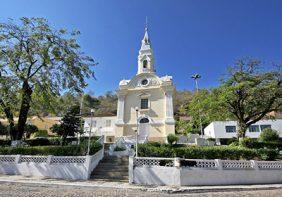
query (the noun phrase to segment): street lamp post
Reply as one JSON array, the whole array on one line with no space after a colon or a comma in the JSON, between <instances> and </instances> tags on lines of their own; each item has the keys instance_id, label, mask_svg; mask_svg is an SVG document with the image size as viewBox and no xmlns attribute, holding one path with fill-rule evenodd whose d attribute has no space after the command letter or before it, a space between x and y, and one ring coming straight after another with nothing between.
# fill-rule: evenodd
<instances>
[{"instance_id":1,"label":"street lamp post","mask_svg":"<svg viewBox=\"0 0 282 197\"><path fill-rule=\"evenodd\" d=\"M81 117L80 121L80 125L81 131L83 131L84 133L84 130L82 120L82 110L83 104L84 94L81 94L80 109L80 119ZM78 144L80 144L80 135L82 134L77 134L78 140Z\"/></svg>"},{"instance_id":2,"label":"street lamp post","mask_svg":"<svg viewBox=\"0 0 282 197\"><path fill-rule=\"evenodd\" d=\"M138 157L138 116L139 108L137 107L135 108L136 114L136 122L137 126L136 135L136 157Z\"/></svg>"},{"instance_id":3,"label":"street lamp post","mask_svg":"<svg viewBox=\"0 0 282 197\"><path fill-rule=\"evenodd\" d=\"M94 109L91 109L91 113L90 126L89 133L88 144L87 155L91 154L90 153L90 147L91 137L92 125L94 113Z\"/></svg>"},{"instance_id":4,"label":"street lamp post","mask_svg":"<svg viewBox=\"0 0 282 197\"><path fill-rule=\"evenodd\" d=\"M193 78L195 82L196 89L197 95L199 93L198 80L199 79L202 77L198 74L195 74L190 77ZM201 113L199 108L199 112L197 113L199 113L199 117L200 127L201 137L203 137L203 131L202 126ZM199 98L198 99L198 103L200 103Z\"/></svg>"}]
</instances>

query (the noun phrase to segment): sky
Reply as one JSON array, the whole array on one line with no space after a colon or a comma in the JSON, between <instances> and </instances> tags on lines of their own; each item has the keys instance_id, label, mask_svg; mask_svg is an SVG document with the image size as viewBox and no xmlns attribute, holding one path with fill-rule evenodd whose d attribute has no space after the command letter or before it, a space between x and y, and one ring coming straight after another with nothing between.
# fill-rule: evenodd
<instances>
[{"instance_id":1,"label":"sky","mask_svg":"<svg viewBox=\"0 0 282 197\"><path fill-rule=\"evenodd\" d=\"M233 65L239 58L250 57L259 59L270 65L273 62L282 64L282 0L277 0L2 0L0 4L0 22L6 21L10 18L16 19L20 17L43 17L48 19L49 23L56 28L65 28L69 30L80 30L81 34L78 40L84 52L94 58L100 64L94 68L97 80L91 79L87 80L89 84L85 91L93 93L97 96L109 91L115 91L118 87L119 81L123 79L130 79L137 74L137 58L143 36L146 16L148 17L149 34L155 55L155 67L159 76L169 75L173 76L174 84L178 90L194 90L194 83L190 76L195 73L199 73L202 77L199 82L200 88L210 88L219 85L221 78L226 74L228 66Z\"/></svg>"}]
</instances>

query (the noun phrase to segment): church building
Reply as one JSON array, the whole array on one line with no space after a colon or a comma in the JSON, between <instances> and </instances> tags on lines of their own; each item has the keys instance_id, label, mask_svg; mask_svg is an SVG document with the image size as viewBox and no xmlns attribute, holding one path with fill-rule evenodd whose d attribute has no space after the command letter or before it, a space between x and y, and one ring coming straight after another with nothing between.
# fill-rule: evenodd
<instances>
[{"instance_id":1,"label":"church building","mask_svg":"<svg viewBox=\"0 0 282 197\"><path fill-rule=\"evenodd\" d=\"M172 78L171 76L165 76L161 77L157 76L154 63L154 56L152 47L148 32L147 26L145 29L145 34L139 51L137 73L131 80L124 80L120 81L118 91L117 89L118 100L117 119L115 125L115 137L135 135L137 128L140 136L147 136L149 141L164 141L169 133L175 133L175 123L173 109L173 96L174 88Z\"/></svg>"}]
</instances>

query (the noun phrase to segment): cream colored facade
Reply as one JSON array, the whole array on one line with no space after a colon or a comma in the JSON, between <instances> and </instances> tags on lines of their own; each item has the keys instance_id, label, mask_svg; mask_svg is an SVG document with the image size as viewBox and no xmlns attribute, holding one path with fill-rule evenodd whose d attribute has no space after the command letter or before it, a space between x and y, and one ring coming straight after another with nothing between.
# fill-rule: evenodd
<instances>
[{"instance_id":1,"label":"cream colored facade","mask_svg":"<svg viewBox=\"0 0 282 197\"><path fill-rule=\"evenodd\" d=\"M117 120L115 126L116 137L134 135L138 127L139 135L146 135L150 141L164 141L169 133L175 133L175 123L173 113L173 100L172 96L174 89L172 78L171 76L158 77L155 72L154 63L154 57L147 29L146 27L144 37L142 41L141 49L139 50L138 63L138 70L136 75L130 80L124 80L120 81L117 93L118 97L118 101ZM135 109L138 108L138 111Z\"/></svg>"}]
</instances>

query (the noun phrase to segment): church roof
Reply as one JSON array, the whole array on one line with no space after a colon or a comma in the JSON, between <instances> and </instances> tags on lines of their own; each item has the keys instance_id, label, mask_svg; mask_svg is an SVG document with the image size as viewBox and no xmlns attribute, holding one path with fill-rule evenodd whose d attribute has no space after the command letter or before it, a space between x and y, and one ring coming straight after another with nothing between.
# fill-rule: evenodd
<instances>
[{"instance_id":1,"label":"church roof","mask_svg":"<svg viewBox=\"0 0 282 197\"><path fill-rule=\"evenodd\" d=\"M145 27L145 31L144 38L143 38L141 47L140 51L149 50L153 49L151 47L151 43L148 33L148 27Z\"/></svg>"}]
</instances>

